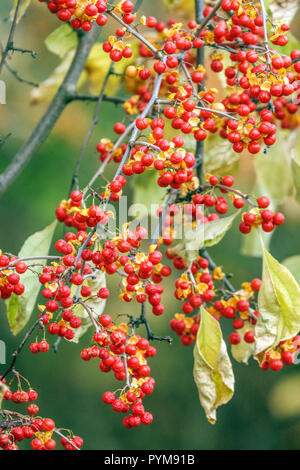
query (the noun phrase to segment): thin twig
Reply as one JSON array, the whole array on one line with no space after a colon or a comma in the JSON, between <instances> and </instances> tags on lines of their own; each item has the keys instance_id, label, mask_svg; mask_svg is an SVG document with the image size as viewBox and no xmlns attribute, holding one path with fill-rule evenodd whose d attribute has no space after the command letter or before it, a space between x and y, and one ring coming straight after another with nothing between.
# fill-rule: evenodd
<instances>
[{"instance_id":1,"label":"thin twig","mask_svg":"<svg viewBox=\"0 0 300 470\"><path fill-rule=\"evenodd\" d=\"M76 163L74 171L72 178L69 194L71 193L75 183L77 182L80 168L85 152L94 130L99 121L99 114L100 110L103 100L106 87L110 77L113 72L114 67L114 63L112 62L106 75L98 97L97 103L94 114L92 122L87 134L82 148Z\"/></svg>"},{"instance_id":2,"label":"thin twig","mask_svg":"<svg viewBox=\"0 0 300 470\"><path fill-rule=\"evenodd\" d=\"M12 23L7 42L5 49L2 52L2 56L0 64L0 74L1 72L3 67L5 63L10 50L13 45L13 40L16 28L18 17L19 12L21 4L21 0L17 0L17 3Z\"/></svg>"}]
</instances>

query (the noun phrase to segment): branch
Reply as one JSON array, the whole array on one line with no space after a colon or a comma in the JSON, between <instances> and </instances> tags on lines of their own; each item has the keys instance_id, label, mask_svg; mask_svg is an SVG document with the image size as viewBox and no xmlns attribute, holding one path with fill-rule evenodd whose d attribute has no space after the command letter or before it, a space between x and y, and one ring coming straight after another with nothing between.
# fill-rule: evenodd
<instances>
[{"instance_id":1,"label":"branch","mask_svg":"<svg viewBox=\"0 0 300 470\"><path fill-rule=\"evenodd\" d=\"M105 90L109 80L110 76L113 74L114 64L112 61L109 69L106 75L97 100L97 104L94 113L93 119L90 127L87 134L82 148L75 166L70 188L69 195L71 194L74 184L78 181L78 177L82 160L85 152L94 130L99 121L99 114L100 110L104 97Z\"/></svg>"},{"instance_id":2,"label":"branch","mask_svg":"<svg viewBox=\"0 0 300 470\"><path fill-rule=\"evenodd\" d=\"M73 97L70 98L71 100L76 101L86 101L95 102L99 99L98 95L87 94L83 94L75 93ZM109 102L113 103L117 105L120 104L124 104L126 101L126 99L119 97L104 95L103 97L103 101Z\"/></svg>"},{"instance_id":3,"label":"branch","mask_svg":"<svg viewBox=\"0 0 300 470\"><path fill-rule=\"evenodd\" d=\"M161 58L161 52L154 47L153 45L134 29L131 27L120 18L117 14L112 11L108 12L107 13L125 28L130 33L138 39L157 57Z\"/></svg>"},{"instance_id":4,"label":"branch","mask_svg":"<svg viewBox=\"0 0 300 470\"><path fill-rule=\"evenodd\" d=\"M17 23L18 15L21 4L21 0L18 0L17 3L13 19L12 24L7 42L6 46L2 53L2 56L0 64L0 73L1 73L4 63L5 65L6 59L13 45L13 40Z\"/></svg>"},{"instance_id":5,"label":"branch","mask_svg":"<svg viewBox=\"0 0 300 470\"><path fill-rule=\"evenodd\" d=\"M79 44L75 56L68 72L62 84L50 105L27 141L19 151L13 160L0 176L0 195L4 193L22 171L39 148L52 130L55 124L73 95L74 95L79 77L85 64L91 49L97 37L99 31L96 26L88 33L79 37Z\"/></svg>"},{"instance_id":6,"label":"branch","mask_svg":"<svg viewBox=\"0 0 300 470\"><path fill-rule=\"evenodd\" d=\"M12 371L14 370L14 367L18 357L24 347L32 334L40 323L41 323L46 312L46 308L45 308L42 314L35 322L30 329L26 334L17 349L12 355L12 359L11 363L7 369L4 373L1 378L1 381Z\"/></svg>"},{"instance_id":7,"label":"branch","mask_svg":"<svg viewBox=\"0 0 300 470\"><path fill-rule=\"evenodd\" d=\"M87 312L90 319L97 333L100 329L100 328L95 319L93 314L91 310L85 302L84 302L80 299L79 298L78 302L86 311Z\"/></svg>"},{"instance_id":8,"label":"branch","mask_svg":"<svg viewBox=\"0 0 300 470\"><path fill-rule=\"evenodd\" d=\"M139 327L140 325L144 324L146 328L148 341L149 340L166 341L170 344L173 340L170 336L166 336L164 337L155 335L152 331L146 315L146 304L144 301L141 305L141 314L139 318L135 318L131 320L131 324L135 327Z\"/></svg>"},{"instance_id":9,"label":"branch","mask_svg":"<svg viewBox=\"0 0 300 470\"><path fill-rule=\"evenodd\" d=\"M214 7L210 13L205 17L196 30L196 36L200 36L199 35L201 32L209 22L215 15L215 14L220 7L222 3L223 0L218 0L217 4ZM200 0L195 0L196 8L196 12L203 12L203 11L197 4L202 1Z\"/></svg>"}]
</instances>

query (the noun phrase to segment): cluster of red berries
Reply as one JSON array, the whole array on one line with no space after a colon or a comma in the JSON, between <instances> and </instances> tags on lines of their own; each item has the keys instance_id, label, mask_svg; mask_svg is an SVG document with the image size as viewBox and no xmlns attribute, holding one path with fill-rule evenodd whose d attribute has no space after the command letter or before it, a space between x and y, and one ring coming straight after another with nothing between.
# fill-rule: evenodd
<instances>
[{"instance_id":1,"label":"cluster of red berries","mask_svg":"<svg viewBox=\"0 0 300 470\"><path fill-rule=\"evenodd\" d=\"M63 222L66 226L75 228L80 231L85 231L89 227L94 227L100 222L104 224L107 223L108 219L107 215L103 212L99 206L93 204L87 209L81 209L83 196L82 192L78 191L73 191L69 200L65 200L61 202L58 206L56 210L56 217L59 222ZM79 237L83 234L79 233Z\"/></svg>"},{"instance_id":2,"label":"cluster of red berries","mask_svg":"<svg viewBox=\"0 0 300 470\"><path fill-rule=\"evenodd\" d=\"M264 361L261 365L261 367L264 371L270 369L274 371L280 371L284 365L288 366L293 364L295 360L295 356L297 352L300 348L300 336L298 335L290 340L286 341L281 341L277 347L272 350L267 352Z\"/></svg>"},{"instance_id":3,"label":"cluster of red berries","mask_svg":"<svg viewBox=\"0 0 300 470\"><path fill-rule=\"evenodd\" d=\"M175 282L175 290L174 295L176 299L182 302L181 307L182 313L175 314L175 316L170 323L171 328L181 339L182 344L188 346L195 342L201 318L199 313L195 313L195 309L199 309L205 303L205 308L218 320L221 318L232 319L235 330L243 329L244 335L244 340L249 343L254 342L254 335L253 331L245 331L244 327L247 322L251 325L255 325L258 311L251 308L248 298L253 298L254 294L259 291L261 284L261 280L257 278L253 279L250 284L244 282L240 293L230 296L221 293L223 291L215 286L216 281L222 283L225 274L218 267L211 271L208 260L204 257L200 257L187 267L186 262L182 258L173 265L178 269L185 269L184 273ZM242 339L237 330L229 336L229 342L232 344L239 344ZM174 256L174 260L179 259ZM215 300L217 294L219 298ZM239 318L236 317L239 312Z\"/></svg>"},{"instance_id":4,"label":"cluster of red berries","mask_svg":"<svg viewBox=\"0 0 300 470\"><path fill-rule=\"evenodd\" d=\"M18 443L27 439L31 439L31 448L34 450L54 450L56 446L56 442L52 437L55 427L55 422L49 418L32 418L39 413L39 408L34 402L38 399L38 393L29 386L28 391L24 391L21 386L21 379L25 381L28 386L27 380L22 377L18 374L18 389L14 392L6 385L6 389L4 393L3 400L15 404L25 404L30 403L27 408L27 415L22 415L18 413L10 412L6 412L13 419L12 424L16 420L20 421L19 426L12 425L0 430L0 447L4 450L19 450ZM71 437L66 440L62 438L62 445L68 450L73 450L82 446L83 442L81 438L75 436ZM6 384L6 380L4 379L1 381ZM76 446L75 448L72 443Z\"/></svg>"},{"instance_id":5,"label":"cluster of red berries","mask_svg":"<svg viewBox=\"0 0 300 470\"><path fill-rule=\"evenodd\" d=\"M170 322L170 327L180 338L181 343L185 346L189 346L193 344L196 340L198 330L199 326L201 320L200 315L196 315L188 319L184 314L175 314L175 316Z\"/></svg>"},{"instance_id":6,"label":"cluster of red berries","mask_svg":"<svg viewBox=\"0 0 300 470\"><path fill-rule=\"evenodd\" d=\"M293 129L298 127L299 123L298 115L296 114L298 110L298 105L293 102L289 102L286 98L282 97L274 100L274 112L275 116L280 122L282 129ZM296 93L300 88L300 87L294 89Z\"/></svg>"},{"instance_id":7,"label":"cluster of red berries","mask_svg":"<svg viewBox=\"0 0 300 470\"><path fill-rule=\"evenodd\" d=\"M27 411L29 415L35 415L39 412L39 408L36 404L31 403L37 401L38 396L38 393L34 390L30 388L27 392L19 388L16 392L12 392L12 391L9 387L5 392L3 398L6 401L10 401L15 404L25 404L31 402L27 407Z\"/></svg>"},{"instance_id":8,"label":"cluster of red berries","mask_svg":"<svg viewBox=\"0 0 300 470\"><path fill-rule=\"evenodd\" d=\"M107 18L103 13L107 10L107 5L105 0L51 0L46 4L51 13L56 14L59 19L64 22L70 22L73 29L81 29L86 32L91 30L93 21L102 26L107 23ZM47 0L38 0L41 2L45 2Z\"/></svg>"},{"instance_id":9,"label":"cluster of red berries","mask_svg":"<svg viewBox=\"0 0 300 470\"><path fill-rule=\"evenodd\" d=\"M94 346L82 351L81 356L84 361L88 361L94 358L101 358L99 366L101 371L106 373L113 370L115 378L120 381L126 380L126 384L121 393L119 398L112 392L105 392L102 396L104 403L111 405L113 410L117 412L127 413L131 411L132 414L125 417L123 421L124 426L128 428L135 427L141 424L150 424L153 419L152 415L148 412L146 412L142 403L142 399L153 392L155 381L153 378L149 377L151 370L147 362L147 357L152 357L156 355L156 349L149 344L148 340L137 335L128 335L127 325L122 324L117 327L112 321L110 316L105 314L99 317L99 330L93 335Z\"/></svg>"},{"instance_id":10,"label":"cluster of red berries","mask_svg":"<svg viewBox=\"0 0 300 470\"><path fill-rule=\"evenodd\" d=\"M239 229L241 233L246 234L250 233L252 227L258 228L257 227L261 226L262 230L266 232L270 232L274 230L275 226L279 226L283 224L285 219L284 215L280 212L273 213L270 209L267 209L270 203L270 199L265 196L257 198L257 202L259 210L255 208L249 212L243 214L243 221L239 224Z\"/></svg>"},{"instance_id":11,"label":"cluster of red berries","mask_svg":"<svg viewBox=\"0 0 300 470\"><path fill-rule=\"evenodd\" d=\"M24 284L20 283L20 276L27 271L27 265L23 262L18 262L17 260L18 258L14 256L8 256L4 254L0 254L0 298L5 299L10 298L13 293L19 296L23 294L25 289Z\"/></svg>"},{"instance_id":12,"label":"cluster of red berries","mask_svg":"<svg viewBox=\"0 0 300 470\"><path fill-rule=\"evenodd\" d=\"M15 450L19 450L19 443L30 438L30 443L32 450L47 450L51 451L55 450L57 443L52 437L53 432L55 428L55 423L51 418L38 419L40 418L34 419L23 417L22 419L23 423L17 427L12 427L8 430L0 430L0 447L4 450L12 451ZM70 439L62 438L61 443L65 450L73 450L80 449L83 444L83 440L78 436L70 437Z\"/></svg>"},{"instance_id":13,"label":"cluster of red berries","mask_svg":"<svg viewBox=\"0 0 300 470\"><path fill-rule=\"evenodd\" d=\"M171 142L163 138L165 122L162 118L158 118L151 121L152 134L158 155L153 155L152 150L145 146L137 146L132 149L129 160L123 167L123 173L126 177L135 174L141 174L147 169L155 169L160 173L157 182L160 187L170 187L174 189L179 189L183 184L192 180L193 176L193 168L195 164L195 157L191 152L187 152L182 149L184 142L181 136L174 137ZM137 119L137 127L140 129L143 125L145 129L148 125L148 119L141 121Z\"/></svg>"}]
</instances>

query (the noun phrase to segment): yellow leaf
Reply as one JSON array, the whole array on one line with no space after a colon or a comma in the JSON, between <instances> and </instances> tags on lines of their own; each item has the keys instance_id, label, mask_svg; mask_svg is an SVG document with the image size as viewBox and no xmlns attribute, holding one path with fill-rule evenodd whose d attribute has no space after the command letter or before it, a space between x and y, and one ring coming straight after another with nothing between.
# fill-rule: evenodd
<instances>
[{"instance_id":1,"label":"yellow leaf","mask_svg":"<svg viewBox=\"0 0 300 470\"><path fill-rule=\"evenodd\" d=\"M216 422L216 409L220 406L226 403L232 398L234 391L234 377L231 364L221 330L219 322L201 306L201 320L194 349L194 379L198 389L200 402L205 411L208 421L213 424Z\"/></svg>"}]
</instances>

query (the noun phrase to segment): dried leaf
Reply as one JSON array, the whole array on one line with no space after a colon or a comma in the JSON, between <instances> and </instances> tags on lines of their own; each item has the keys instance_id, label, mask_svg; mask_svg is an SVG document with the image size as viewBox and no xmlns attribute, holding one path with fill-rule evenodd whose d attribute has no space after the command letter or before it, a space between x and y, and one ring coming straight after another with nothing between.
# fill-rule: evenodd
<instances>
[{"instance_id":1,"label":"dried leaf","mask_svg":"<svg viewBox=\"0 0 300 470\"><path fill-rule=\"evenodd\" d=\"M198 389L200 402L205 411L208 421L213 424L216 422L216 409L220 406L226 403L232 398L234 391L234 377L231 363L227 352L226 345L222 336L222 332L219 323L213 316L208 313L204 307L201 307L201 320L194 349L194 379Z\"/></svg>"}]
</instances>

